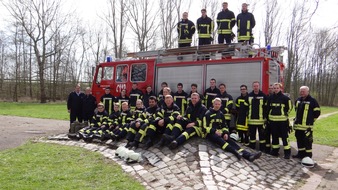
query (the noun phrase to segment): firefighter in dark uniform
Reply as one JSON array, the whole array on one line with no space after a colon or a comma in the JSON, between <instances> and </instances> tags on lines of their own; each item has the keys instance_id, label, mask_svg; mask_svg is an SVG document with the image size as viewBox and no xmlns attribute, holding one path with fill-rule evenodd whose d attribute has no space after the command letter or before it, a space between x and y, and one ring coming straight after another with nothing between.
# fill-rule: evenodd
<instances>
[{"instance_id":1,"label":"firefighter in dark uniform","mask_svg":"<svg viewBox=\"0 0 338 190\"><path fill-rule=\"evenodd\" d=\"M265 94L260 90L260 82L256 81L252 83L253 90L252 92L248 94L247 104L248 106L248 123L250 139L250 148L255 149L256 145L256 133L258 129L260 150L263 151L265 150L265 145L266 143L265 138L264 125L266 121L266 102L267 98Z\"/></svg>"},{"instance_id":2,"label":"firefighter in dark uniform","mask_svg":"<svg viewBox=\"0 0 338 190\"><path fill-rule=\"evenodd\" d=\"M208 110L205 115L203 119L203 124L206 135L206 138L216 144L222 149L226 151L228 151L234 154L239 160L243 157L251 162L260 157L262 153L258 152L253 154L241 148L230 138L229 137L228 127L226 125L225 119L223 114L220 110L222 101L218 98L215 98L213 102L213 107Z\"/></svg>"},{"instance_id":3,"label":"firefighter in dark uniform","mask_svg":"<svg viewBox=\"0 0 338 190\"><path fill-rule=\"evenodd\" d=\"M170 143L169 147L170 149L174 149L178 147L178 146L182 144L190 138L197 135L197 136L202 137L203 137L203 133L202 129L203 125L202 123L204 115L207 110L205 106L203 105L201 101L198 93L193 93L191 96L191 101L184 115L184 117L180 115L178 115L177 120L171 132L171 134L164 134L164 135Z\"/></svg>"},{"instance_id":4,"label":"firefighter in dark uniform","mask_svg":"<svg viewBox=\"0 0 338 190\"><path fill-rule=\"evenodd\" d=\"M190 47L192 42L192 37L195 32L195 26L193 22L189 20L188 19L188 13L184 11L182 20L177 24L178 40L178 47Z\"/></svg>"},{"instance_id":5,"label":"firefighter in dark uniform","mask_svg":"<svg viewBox=\"0 0 338 190\"><path fill-rule=\"evenodd\" d=\"M300 89L300 97L296 100L295 105L296 116L295 118L294 125L295 135L297 140L298 154L293 156L295 158L301 158L308 157L312 158L312 153L313 133L313 129L314 123L321 113L320 107L318 103L309 93L309 87L303 85Z\"/></svg>"},{"instance_id":6,"label":"firefighter in dark uniform","mask_svg":"<svg viewBox=\"0 0 338 190\"><path fill-rule=\"evenodd\" d=\"M82 138L87 141L88 139L88 141L93 139L94 131L96 132L98 130L106 128L106 130L109 126L108 125L108 114L105 110L104 105L103 103L98 103L97 108L97 110L90 122L90 126L84 128L79 131L78 137L81 138Z\"/></svg>"},{"instance_id":7,"label":"firefighter in dark uniform","mask_svg":"<svg viewBox=\"0 0 338 190\"><path fill-rule=\"evenodd\" d=\"M248 131L247 112L248 107L247 100L248 95L247 90L247 86L245 85L241 85L240 87L241 95L238 97L237 98L235 103L236 109L236 126L237 130L240 140L240 142L247 146L249 146L249 135Z\"/></svg>"},{"instance_id":8,"label":"firefighter in dark uniform","mask_svg":"<svg viewBox=\"0 0 338 190\"><path fill-rule=\"evenodd\" d=\"M67 109L69 114L70 112L70 123L72 124L76 119L81 123L82 123L83 117L83 107L82 109L83 103L83 99L84 95L80 90L80 86L81 85L77 84L74 91L69 94L67 102Z\"/></svg>"},{"instance_id":9,"label":"firefighter in dark uniform","mask_svg":"<svg viewBox=\"0 0 338 190\"><path fill-rule=\"evenodd\" d=\"M175 122L177 117L180 113L179 107L175 104L174 105L173 97L170 95L166 95L165 98L165 104L159 110L156 114L156 116L155 120L151 122L146 131L146 135L148 139L148 141L153 142L155 138L156 134L161 134L165 133L166 130L172 130L172 128ZM167 143L165 139L162 137L161 139L156 146L156 147L160 147ZM147 145L151 143L147 142Z\"/></svg>"},{"instance_id":10,"label":"firefighter in dark uniform","mask_svg":"<svg viewBox=\"0 0 338 190\"><path fill-rule=\"evenodd\" d=\"M255 19L253 14L248 12L247 6L249 5L245 3L243 3L242 6L242 11L241 13L237 15L237 34L238 42L245 42L245 41L249 42L249 44L253 43L253 37L252 30L255 26Z\"/></svg>"},{"instance_id":11,"label":"firefighter in dark uniform","mask_svg":"<svg viewBox=\"0 0 338 190\"><path fill-rule=\"evenodd\" d=\"M133 143L136 134L139 130L141 126L146 118L146 110L144 107L142 100L138 99L136 103L136 109L134 110L133 117L133 121L131 121L129 129L127 132L127 134L126 138L128 142L126 146L126 148L128 148L132 146L132 141Z\"/></svg>"},{"instance_id":12,"label":"firefighter in dark uniform","mask_svg":"<svg viewBox=\"0 0 338 190\"><path fill-rule=\"evenodd\" d=\"M108 88L105 88L105 93L102 97L101 95L100 102L101 102L105 105L105 109L109 115L112 113L113 109L113 105L116 100L116 98L111 94L110 93L110 87L106 87Z\"/></svg>"},{"instance_id":13,"label":"firefighter in dark uniform","mask_svg":"<svg viewBox=\"0 0 338 190\"><path fill-rule=\"evenodd\" d=\"M143 141L146 136L146 130L150 123L156 118L156 114L158 110L157 102L157 98L154 96L150 96L148 102L149 100L149 106L146 110L145 113L146 117L140 124L139 130L136 132L135 137L133 141L130 145L130 147L133 147L138 148L140 142L141 143ZM152 141L149 141L145 142L145 149L149 148L152 144Z\"/></svg>"},{"instance_id":14,"label":"firefighter in dark uniform","mask_svg":"<svg viewBox=\"0 0 338 190\"><path fill-rule=\"evenodd\" d=\"M148 108L149 106L149 98L152 96L156 96L154 92L153 93L152 88L151 86L147 86L146 88L146 92L143 96L143 103L145 108Z\"/></svg>"},{"instance_id":15,"label":"firefighter in dark uniform","mask_svg":"<svg viewBox=\"0 0 338 190\"><path fill-rule=\"evenodd\" d=\"M178 83L177 86L177 91L173 96L175 104L179 107L181 111L180 113L182 116L185 112L187 104L187 99L188 95L183 89L183 85L182 83Z\"/></svg>"},{"instance_id":16,"label":"firefighter in dark uniform","mask_svg":"<svg viewBox=\"0 0 338 190\"><path fill-rule=\"evenodd\" d=\"M129 104L129 98L126 94L126 89L122 89L119 97L116 98L116 102L118 102L120 106L121 105L122 105L123 102L128 102ZM120 109L121 111L121 106Z\"/></svg>"},{"instance_id":17,"label":"firefighter in dark uniform","mask_svg":"<svg viewBox=\"0 0 338 190\"><path fill-rule=\"evenodd\" d=\"M94 111L97 106L96 98L91 94L91 89L92 88L88 87L85 90L85 94L83 98L83 118L84 122L87 122L91 120L94 114Z\"/></svg>"},{"instance_id":18,"label":"firefighter in dark uniform","mask_svg":"<svg viewBox=\"0 0 338 190\"><path fill-rule=\"evenodd\" d=\"M216 79L212 78L210 81L210 87L205 90L204 95L204 103L207 108L207 109L211 107L212 105L212 101L220 92L218 88L216 86Z\"/></svg>"},{"instance_id":19,"label":"firefighter in dark uniform","mask_svg":"<svg viewBox=\"0 0 338 190\"><path fill-rule=\"evenodd\" d=\"M171 95L172 93L170 88L168 87L164 87L163 91L162 92L162 96L160 96L158 97L158 101L157 103L159 108L162 108L165 104L165 98L163 98L167 95Z\"/></svg>"},{"instance_id":20,"label":"firefighter in dark uniform","mask_svg":"<svg viewBox=\"0 0 338 190\"><path fill-rule=\"evenodd\" d=\"M289 121L288 116L292 109L292 104L290 98L283 94L281 90L282 85L279 83L274 83L274 94L268 98L267 105L267 120L269 124L271 130L272 140L271 151L271 155L276 156L280 155L278 154L280 146L279 143L279 138L281 138L283 143L284 149L284 159L290 159L291 152L291 148L289 142ZM268 143L270 142L265 142Z\"/></svg>"},{"instance_id":21,"label":"firefighter in dark uniform","mask_svg":"<svg viewBox=\"0 0 338 190\"><path fill-rule=\"evenodd\" d=\"M112 129L113 128L114 130L110 133L112 141L117 141L125 137L126 136L130 126L131 121L134 121L133 116L129 108L129 106L127 102L123 102L121 106L122 108L120 115L113 125Z\"/></svg>"},{"instance_id":22,"label":"firefighter in dark uniform","mask_svg":"<svg viewBox=\"0 0 338 190\"><path fill-rule=\"evenodd\" d=\"M129 96L129 100L130 110L133 111L134 111L136 107L136 103L137 99L141 99L142 100L143 93L142 91L138 89L138 85L137 83L133 83L132 86L132 90L130 92Z\"/></svg>"},{"instance_id":23,"label":"firefighter in dark uniform","mask_svg":"<svg viewBox=\"0 0 338 190\"><path fill-rule=\"evenodd\" d=\"M231 43L232 37L232 28L235 26L236 22L234 13L228 9L228 4L227 2L223 2L222 4L223 8L221 12L218 13L217 18L217 25L218 39L218 43L220 44L224 44L224 40L225 40L227 44Z\"/></svg>"},{"instance_id":24,"label":"firefighter in dark uniform","mask_svg":"<svg viewBox=\"0 0 338 190\"><path fill-rule=\"evenodd\" d=\"M198 93L201 101L202 101L202 104L204 104L204 98L203 94L202 94L197 91L198 85L194 83L192 84L191 85L191 90L187 98L187 104L189 104L191 100L191 97L192 93Z\"/></svg>"},{"instance_id":25,"label":"firefighter in dark uniform","mask_svg":"<svg viewBox=\"0 0 338 190\"><path fill-rule=\"evenodd\" d=\"M211 37L211 35L214 29L214 24L213 20L209 17L208 17L206 13L206 9L202 9L201 11L202 15L197 21L196 27L197 29L199 40L199 46L202 45L206 45L211 44L212 35Z\"/></svg>"},{"instance_id":26,"label":"firefighter in dark uniform","mask_svg":"<svg viewBox=\"0 0 338 190\"><path fill-rule=\"evenodd\" d=\"M231 122L231 118L232 114L231 113L233 109L233 97L229 94L226 91L226 85L222 83L219 86L220 93L215 97L219 97L222 101L222 103L221 110L224 115L230 133L236 133L236 127L232 127L230 124Z\"/></svg>"}]
</instances>

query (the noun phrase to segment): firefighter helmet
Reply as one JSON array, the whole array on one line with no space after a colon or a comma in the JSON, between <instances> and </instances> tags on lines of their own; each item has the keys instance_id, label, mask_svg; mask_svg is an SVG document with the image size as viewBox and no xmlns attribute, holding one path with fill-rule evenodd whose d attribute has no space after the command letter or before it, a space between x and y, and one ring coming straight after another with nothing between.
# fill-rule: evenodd
<instances>
[{"instance_id":1,"label":"firefighter helmet","mask_svg":"<svg viewBox=\"0 0 338 190\"><path fill-rule=\"evenodd\" d=\"M314 167L315 163L310 157L304 157L301 162L301 165L305 167L311 168Z\"/></svg>"},{"instance_id":2,"label":"firefighter helmet","mask_svg":"<svg viewBox=\"0 0 338 190\"><path fill-rule=\"evenodd\" d=\"M237 133L231 133L230 136L231 139L235 141L238 141L239 139L239 135L238 137Z\"/></svg>"}]
</instances>

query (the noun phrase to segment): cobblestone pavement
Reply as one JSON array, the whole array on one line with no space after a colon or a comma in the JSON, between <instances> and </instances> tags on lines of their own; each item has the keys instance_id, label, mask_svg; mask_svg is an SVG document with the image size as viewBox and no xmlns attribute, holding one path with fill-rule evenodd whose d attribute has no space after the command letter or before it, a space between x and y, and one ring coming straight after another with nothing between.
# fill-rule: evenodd
<instances>
[{"instance_id":1,"label":"cobblestone pavement","mask_svg":"<svg viewBox=\"0 0 338 190\"><path fill-rule=\"evenodd\" d=\"M138 149L134 151L141 153L145 158L143 163L139 163L129 164L115 156L115 149L119 146L124 146L126 142L118 142L112 147L105 144L93 143L86 143L83 141L77 141L69 140L65 134L55 136L50 136L47 140L42 138L38 141L49 143L54 143L72 146L78 146L93 151L99 152L106 157L113 160L120 165L124 171L132 175L148 189L154 189L158 190L165 189L178 189L187 190L192 189L196 190L201 189L208 189L212 190L223 189L239 190L256 189L277 189L281 190L286 189L294 189L300 186L308 176L305 172L308 172L295 160L287 160L280 158L273 157L264 153L260 159L250 162L244 159L238 161L235 156L216 147L206 140L196 138L191 140L187 143L175 150L171 150L166 147L159 149L151 147L148 150Z\"/></svg>"}]
</instances>

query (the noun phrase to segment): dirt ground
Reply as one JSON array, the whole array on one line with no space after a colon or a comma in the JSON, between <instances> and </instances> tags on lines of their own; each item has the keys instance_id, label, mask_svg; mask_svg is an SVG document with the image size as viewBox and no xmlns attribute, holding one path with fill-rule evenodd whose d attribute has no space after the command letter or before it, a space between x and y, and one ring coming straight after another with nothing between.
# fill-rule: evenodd
<instances>
[{"instance_id":1,"label":"dirt ground","mask_svg":"<svg viewBox=\"0 0 338 190\"><path fill-rule=\"evenodd\" d=\"M45 119L40 119L23 117L9 116L0 116L0 151L6 149L13 148L21 145L25 143L29 139L36 137L43 136L47 136L52 134L67 133L69 128L69 121L65 121Z\"/></svg>"},{"instance_id":2,"label":"dirt ground","mask_svg":"<svg viewBox=\"0 0 338 190\"><path fill-rule=\"evenodd\" d=\"M13 148L22 145L30 139L42 136L46 137L50 135L55 134L67 133L69 128L69 121L65 121L46 119L28 118L24 117L10 116L0 116L0 151L3 150ZM313 144L314 159L318 165L314 168L310 170L308 178L306 184L299 189L309 190L314 189L318 190L331 189L338 189L338 149L333 147L318 145ZM291 144L293 150L293 154L296 153L296 145L293 141Z\"/></svg>"}]
</instances>

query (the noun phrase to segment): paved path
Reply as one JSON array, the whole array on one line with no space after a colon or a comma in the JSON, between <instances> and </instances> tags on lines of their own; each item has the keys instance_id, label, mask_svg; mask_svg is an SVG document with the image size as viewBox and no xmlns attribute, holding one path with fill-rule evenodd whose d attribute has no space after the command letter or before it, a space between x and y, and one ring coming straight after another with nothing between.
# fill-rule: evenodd
<instances>
[{"instance_id":1,"label":"paved path","mask_svg":"<svg viewBox=\"0 0 338 190\"><path fill-rule=\"evenodd\" d=\"M301 167L297 160L285 160L281 158L277 158L264 154L261 158L252 163L245 160L237 161L235 157L229 153L225 152L206 141L199 139L195 139L176 150L172 151L167 148L161 149L152 148L148 150L137 149L148 159L146 163L138 164L127 164L114 156L115 150L105 145L81 142L82 141L71 141L63 135L68 131L68 122L64 121L41 119L7 116L0 116L0 150L18 146L30 139L40 136L43 142L63 144L73 146L79 146L94 151L99 151L105 156L117 162L127 172L133 175L148 189L261 189L316 189L320 190L329 189L338 189L338 149L331 147L320 145L314 145L313 149L315 153L314 158L318 164L316 167L309 170ZM62 134L57 136L53 136L50 140L43 138L52 134ZM296 145L292 143L292 152L296 153L295 149ZM125 143L119 143L115 146L123 146ZM324 114L322 117L329 116Z\"/></svg>"}]
</instances>

